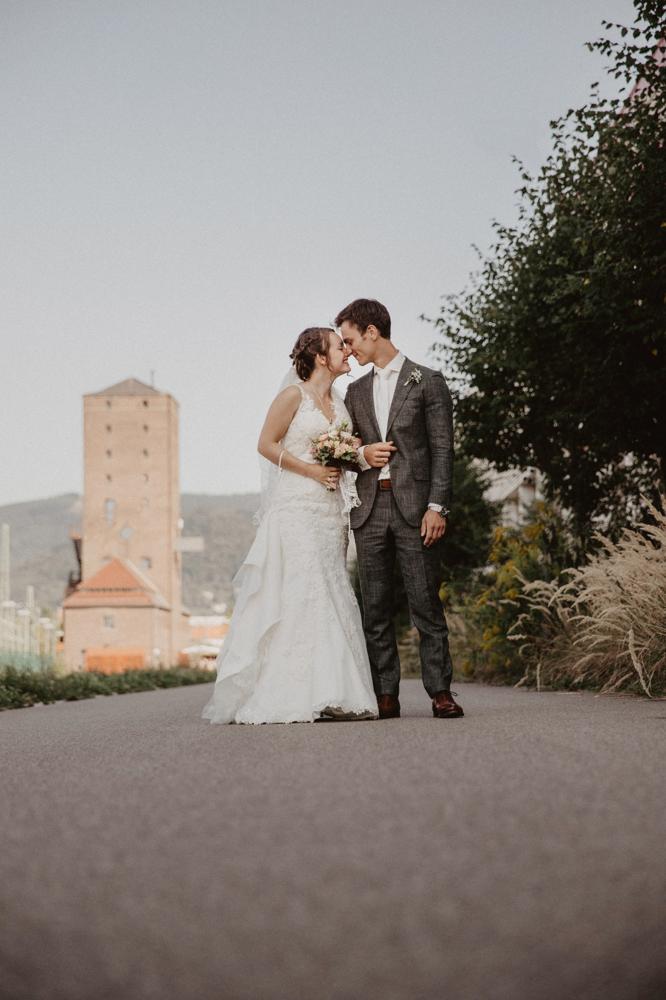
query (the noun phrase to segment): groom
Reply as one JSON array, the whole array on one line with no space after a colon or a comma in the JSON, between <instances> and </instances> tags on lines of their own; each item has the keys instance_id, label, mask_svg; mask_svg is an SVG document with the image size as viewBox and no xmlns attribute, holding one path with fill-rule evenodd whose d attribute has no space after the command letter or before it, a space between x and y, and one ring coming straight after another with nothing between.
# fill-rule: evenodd
<instances>
[{"instance_id":1,"label":"groom","mask_svg":"<svg viewBox=\"0 0 666 1000\"><path fill-rule=\"evenodd\" d=\"M370 372L350 385L345 400L356 432L366 443L361 450L361 469L357 483L361 506L350 511L356 544L362 597L364 630L381 719L400 717L399 691L400 667L392 615L394 567L397 558L405 586L411 617L419 632L423 684L432 700L434 717L444 719L460 717L464 712L449 693L452 673L447 626L439 597L440 541L445 532L452 492L453 437L451 396L441 373L411 362L391 342L391 321L387 308L374 299L357 299L342 309L334 321L346 345L360 365L372 364Z\"/></svg>"}]
</instances>

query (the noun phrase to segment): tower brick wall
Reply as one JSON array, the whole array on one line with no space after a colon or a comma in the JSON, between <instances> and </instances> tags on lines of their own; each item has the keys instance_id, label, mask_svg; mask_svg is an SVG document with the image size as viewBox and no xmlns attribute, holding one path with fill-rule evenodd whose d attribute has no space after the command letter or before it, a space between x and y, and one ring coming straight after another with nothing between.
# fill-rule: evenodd
<instances>
[{"instance_id":1,"label":"tower brick wall","mask_svg":"<svg viewBox=\"0 0 666 1000\"><path fill-rule=\"evenodd\" d=\"M83 508L82 575L84 584L114 559L128 560L152 582L166 601L170 626L166 631L166 649L161 649L160 660L175 664L179 649L184 645L187 622L182 606L181 557L178 544L181 531L178 428L179 410L177 401L171 396L135 379L128 379L104 390L84 396L84 499ZM91 617L90 629L81 617L93 609L81 609L76 612L76 632L84 631L88 640L98 626L96 617ZM122 637L116 628L117 644L122 645ZM156 616L146 607L145 614L152 619ZM82 647L77 640L77 660Z\"/></svg>"}]
</instances>

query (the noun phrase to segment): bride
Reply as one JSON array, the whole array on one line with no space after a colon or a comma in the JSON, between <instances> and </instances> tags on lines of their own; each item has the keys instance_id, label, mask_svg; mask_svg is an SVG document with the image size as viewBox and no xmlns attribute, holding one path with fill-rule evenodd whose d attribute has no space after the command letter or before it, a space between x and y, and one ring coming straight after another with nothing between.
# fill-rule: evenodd
<instances>
[{"instance_id":1,"label":"bride","mask_svg":"<svg viewBox=\"0 0 666 1000\"><path fill-rule=\"evenodd\" d=\"M312 722L321 719L376 719L377 707L358 606L346 571L348 505L359 502L340 470L315 463L310 453L311 440L341 420L351 421L341 396L332 389L335 379L349 371L348 350L337 333L329 328L309 328L300 335L291 354L294 369L290 381L271 404L258 443L259 452L270 464L256 538L235 580L236 603L229 633L217 661L218 675L213 694L202 715L213 723L271 723Z\"/></svg>"}]
</instances>

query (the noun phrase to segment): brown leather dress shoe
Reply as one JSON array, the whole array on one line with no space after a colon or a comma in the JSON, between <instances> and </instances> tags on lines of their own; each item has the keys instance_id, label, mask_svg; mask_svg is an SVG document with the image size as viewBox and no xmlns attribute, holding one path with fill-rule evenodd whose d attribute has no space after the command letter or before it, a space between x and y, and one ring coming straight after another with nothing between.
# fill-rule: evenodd
<instances>
[{"instance_id":1,"label":"brown leather dress shoe","mask_svg":"<svg viewBox=\"0 0 666 1000\"><path fill-rule=\"evenodd\" d=\"M450 691L442 691L435 694L432 700L433 713L434 717L443 719L454 718L465 716L462 707L456 703L452 696Z\"/></svg>"},{"instance_id":2,"label":"brown leather dress shoe","mask_svg":"<svg viewBox=\"0 0 666 1000\"><path fill-rule=\"evenodd\" d=\"M378 696L378 711L380 719L400 718L400 704L397 696L389 694L383 694Z\"/></svg>"}]
</instances>

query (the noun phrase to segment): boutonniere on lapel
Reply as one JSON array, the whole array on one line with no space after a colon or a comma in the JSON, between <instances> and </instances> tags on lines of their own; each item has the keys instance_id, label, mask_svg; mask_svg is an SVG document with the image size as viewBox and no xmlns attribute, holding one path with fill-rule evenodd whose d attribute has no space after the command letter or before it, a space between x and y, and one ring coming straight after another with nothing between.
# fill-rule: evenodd
<instances>
[{"instance_id":1,"label":"boutonniere on lapel","mask_svg":"<svg viewBox=\"0 0 666 1000\"><path fill-rule=\"evenodd\" d=\"M417 385L420 384L423 378L423 372L418 368L413 368L408 378L404 384L405 386L409 386L411 382Z\"/></svg>"}]
</instances>

